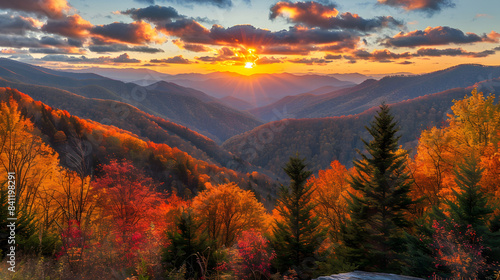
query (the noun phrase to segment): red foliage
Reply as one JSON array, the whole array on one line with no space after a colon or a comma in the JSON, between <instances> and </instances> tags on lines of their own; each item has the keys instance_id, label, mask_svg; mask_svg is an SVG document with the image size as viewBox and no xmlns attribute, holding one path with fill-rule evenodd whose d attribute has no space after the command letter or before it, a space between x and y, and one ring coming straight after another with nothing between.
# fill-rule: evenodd
<instances>
[{"instance_id":1,"label":"red foliage","mask_svg":"<svg viewBox=\"0 0 500 280\"><path fill-rule=\"evenodd\" d=\"M451 272L453 279L477 279L478 275L487 270L488 266L483 255L485 248L482 244L482 238L478 236L470 225L464 228L455 223L440 223L434 220L433 227L435 232L433 236L434 241L433 246L434 250L436 268L443 268Z\"/></svg>"},{"instance_id":2,"label":"red foliage","mask_svg":"<svg viewBox=\"0 0 500 280\"><path fill-rule=\"evenodd\" d=\"M237 244L239 259L239 264L236 266L235 273L239 279L257 279L268 278L270 275L271 262L275 256L274 252L269 249L269 241L263 237L261 233L253 230L244 231L238 240Z\"/></svg>"}]
</instances>

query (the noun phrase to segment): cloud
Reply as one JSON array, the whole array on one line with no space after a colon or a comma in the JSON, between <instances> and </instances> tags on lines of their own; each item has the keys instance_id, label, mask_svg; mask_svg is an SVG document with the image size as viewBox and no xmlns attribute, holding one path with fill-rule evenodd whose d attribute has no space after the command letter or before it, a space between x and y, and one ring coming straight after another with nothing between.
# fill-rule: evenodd
<instances>
[{"instance_id":1,"label":"cloud","mask_svg":"<svg viewBox=\"0 0 500 280\"><path fill-rule=\"evenodd\" d=\"M81 49L74 47L69 47L67 48L30 48L29 51L31 53L52 54L81 54L85 52L83 49Z\"/></svg>"},{"instance_id":2,"label":"cloud","mask_svg":"<svg viewBox=\"0 0 500 280\"><path fill-rule=\"evenodd\" d=\"M174 64L188 64L192 63L191 61L182 57L182 55L177 55L179 56L176 56L164 59L153 59L149 61L152 63L157 63Z\"/></svg>"},{"instance_id":3,"label":"cloud","mask_svg":"<svg viewBox=\"0 0 500 280\"><path fill-rule=\"evenodd\" d=\"M119 63L140 63L141 61L137 59L130 58L130 56L126 53L124 53L115 58L111 59L112 62Z\"/></svg>"},{"instance_id":4,"label":"cloud","mask_svg":"<svg viewBox=\"0 0 500 280\"><path fill-rule=\"evenodd\" d=\"M179 37L183 41L189 43L209 43L207 44L213 43L213 40L209 37L210 31L194 20L192 19L183 18L172 22L166 23L162 25L157 25L157 29L166 34L172 36Z\"/></svg>"},{"instance_id":5,"label":"cloud","mask_svg":"<svg viewBox=\"0 0 500 280\"><path fill-rule=\"evenodd\" d=\"M371 52L370 52L363 50L357 50L353 52L352 51L351 57L352 59L356 59L369 60L381 62L387 62L391 60L392 59L399 59L403 58L408 59L412 57L412 54L408 52L400 53L396 53L389 51L391 50L384 49L382 50L375 50Z\"/></svg>"},{"instance_id":6,"label":"cloud","mask_svg":"<svg viewBox=\"0 0 500 280\"><path fill-rule=\"evenodd\" d=\"M5 0L0 2L0 9L8 9L27 12L34 13L38 15L45 16L49 18L62 18L70 10L70 6L68 4L66 0Z\"/></svg>"},{"instance_id":7,"label":"cloud","mask_svg":"<svg viewBox=\"0 0 500 280\"><path fill-rule=\"evenodd\" d=\"M423 11L431 14L438 11L442 10L443 8L454 7L455 5L452 0L378 0L378 3L385 5L402 8L408 11Z\"/></svg>"},{"instance_id":8,"label":"cloud","mask_svg":"<svg viewBox=\"0 0 500 280\"><path fill-rule=\"evenodd\" d=\"M211 50L211 48L205 46L200 44L196 44L184 43L180 40L178 39L176 39L171 42L173 43L177 46L182 49L185 49L194 52L207 52Z\"/></svg>"},{"instance_id":9,"label":"cloud","mask_svg":"<svg viewBox=\"0 0 500 280\"><path fill-rule=\"evenodd\" d=\"M156 2L153 0L133 0L140 3L153 4Z\"/></svg>"},{"instance_id":10,"label":"cloud","mask_svg":"<svg viewBox=\"0 0 500 280\"><path fill-rule=\"evenodd\" d=\"M408 61L404 61L402 62L397 62L397 64L406 65L414 64L414 62Z\"/></svg>"},{"instance_id":11,"label":"cloud","mask_svg":"<svg viewBox=\"0 0 500 280\"><path fill-rule=\"evenodd\" d=\"M210 5L215 6L221 8L229 8L233 6L233 4L232 0L165 0L163 1L171 2L175 2L175 3L187 6L195 4L198 5ZM249 2L248 0L245 2Z\"/></svg>"},{"instance_id":12,"label":"cloud","mask_svg":"<svg viewBox=\"0 0 500 280\"><path fill-rule=\"evenodd\" d=\"M310 2L298 2L294 3L288 2L279 2L271 7L270 19L274 19L279 16L287 18L288 22L302 24L308 27L317 27L325 29L349 29L367 32L386 27L398 27L403 25L403 22L397 20L390 16L381 16L370 19L365 19L356 14L353 14L348 12L338 15L338 12L333 4L325 5L312 1Z\"/></svg>"},{"instance_id":13,"label":"cloud","mask_svg":"<svg viewBox=\"0 0 500 280\"><path fill-rule=\"evenodd\" d=\"M210 31L209 37L218 44L241 44L248 46L255 47L269 45L289 45L312 44L325 44L337 42L341 42L345 40L350 40L357 37L356 35L351 32L343 31L333 31L318 29L310 29L293 26L288 29L290 30L284 30L273 32L269 30L257 28L251 25L237 25L229 28L225 28L219 25L213 25Z\"/></svg>"},{"instance_id":14,"label":"cloud","mask_svg":"<svg viewBox=\"0 0 500 280\"><path fill-rule=\"evenodd\" d=\"M474 33L465 33L458 29L445 26L440 26L436 27L428 27L424 30L417 30L407 33L401 32L393 37L386 39L382 44L386 46L399 47L409 47L426 46L456 44L464 44L487 41L491 41L493 39L485 35L481 36Z\"/></svg>"},{"instance_id":15,"label":"cloud","mask_svg":"<svg viewBox=\"0 0 500 280\"><path fill-rule=\"evenodd\" d=\"M280 59L273 56L271 57L262 57L256 60L255 63L257 65L273 64L278 63L282 63L284 62Z\"/></svg>"},{"instance_id":16,"label":"cloud","mask_svg":"<svg viewBox=\"0 0 500 280\"><path fill-rule=\"evenodd\" d=\"M448 56L461 56L477 58L482 57L487 57L487 56L495 54L495 49L491 50L487 50L479 52L472 52L466 51L460 48L437 49L433 48L421 48L416 52L415 56L429 56L433 57Z\"/></svg>"},{"instance_id":17,"label":"cloud","mask_svg":"<svg viewBox=\"0 0 500 280\"><path fill-rule=\"evenodd\" d=\"M324 5L320 3L312 1L310 2L298 2L294 3L281 1L274 5L270 8L271 14L270 12L269 18L272 20L280 16L285 17L291 22L300 23L304 23L311 26L321 26L326 21L337 16L339 12L336 8L336 5L332 4Z\"/></svg>"},{"instance_id":18,"label":"cloud","mask_svg":"<svg viewBox=\"0 0 500 280\"><path fill-rule=\"evenodd\" d=\"M121 42L135 44L142 44L154 42L155 43L161 43L165 41L164 39L160 38L158 32L147 23L140 21L129 23L115 22L110 24L94 26L91 30L91 34L101 36L100 40L101 39L109 43L117 42Z\"/></svg>"},{"instance_id":19,"label":"cloud","mask_svg":"<svg viewBox=\"0 0 500 280\"><path fill-rule=\"evenodd\" d=\"M69 48L80 47L79 42L73 40L54 37L45 36L41 38L31 37L16 35L0 35L0 46L6 47L17 48L48 48L52 47L65 48Z\"/></svg>"},{"instance_id":20,"label":"cloud","mask_svg":"<svg viewBox=\"0 0 500 280\"><path fill-rule=\"evenodd\" d=\"M296 63L304 64L309 65L325 65L332 62L332 60L328 60L321 58L299 58L301 59L296 59L288 60L289 62Z\"/></svg>"},{"instance_id":21,"label":"cloud","mask_svg":"<svg viewBox=\"0 0 500 280\"><path fill-rule=\"evenodd\" d=\"M125 53L114 58L107 56L108 57L89 58L85 56L71 56L58 54L52 55L47 55L40 59L43 61L49 61L62 62L73 63L94 64L98 64L121 63L138 63L141 61L136 59L130 58L128 54Z\"/></svg>"},{"instance_id":22,"label":"cloud","mask_svg":"<svg viewBox=\"0 0 500 280\"><path fill-rule=\"evenodd\" d=\"M157 6L151 6L144 8L138 8L140 9L135 8L126 10L121 12L121 14L128 15L133 19L137 21L142 20L153 22L170 22L174 19L185 18L179 14L175 8L156 5Z\"/></svg>"},{"instance_id":23,"label":"cloud","mask_svg":"<svg viewBox=\"0 0 500 280\"><path fill-rule=\"evenodd\" d=\"M75 15L67 16L63 18L59 19L49 19L46 24L42 28L42 30L49 33L57 34L73 38L83 38L88 36L90 31L93 26L91 23L84 19L80 15L76 14Z\"/></svg>"},{"instance_id":24,"label":"cloud","mask_svg":"<svg viewBox=\"0 0 500 280\"><path fill-rule=\"evenodd\" d=\"M0 34L10 34L25 35L27 31L34 31L39 29L35 25L37 21L34 19L20 16L16 16L5 14L0 14Z\"/></svg>"},{"instance_id":25,"label":"cloud","mask_svg":"<svg viewBox=\"0 0 500 280\"><path fill-rule=\"evenodd\" d=\"M278 45L276 46L267 46L259 48L259 53L262 54L273 54L294 55L307 55L312 51L318 50L315 46L311 45L294 46L282 45Z\"/></svg>"},{"instance_id":26,"label":"cloud","mask_svg":"<svg viewBox=\"0 0 500 280\"><path fill-rule=\"evenodd\" d=\"M339 55L327 54L324 58L328 60L334 60L341 59L342 57L342 55Z\"/></svg>"},{"instance_id":27,"label":"cloud","mask_svg":"<svg viewBox=\"0 0 500 280\"><path fill-rule=\"evenodd\" d=\"M112 52L117 52L130 51L134 52L151 53L155 53L164 52L164 50L147 46L135 46L131 47L125 44L112 44L110 45L91 45L88 47L90 51L99 53Z\"/></svg>"}]
</instances>

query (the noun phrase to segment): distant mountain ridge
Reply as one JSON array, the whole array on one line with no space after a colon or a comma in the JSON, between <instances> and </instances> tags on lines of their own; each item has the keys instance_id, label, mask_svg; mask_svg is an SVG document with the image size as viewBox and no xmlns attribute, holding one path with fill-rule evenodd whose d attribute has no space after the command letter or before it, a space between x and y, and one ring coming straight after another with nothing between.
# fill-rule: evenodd
<instances>
[{"instance_id":1,"label":"distant mountain ridge","mask_svg":"<svg viewBox=\"0 0 500 280\"><path fill-rule=\"evenodd\" d=\"M392 103L398 102L459 87L467 87L481 81L500 77L500 66L484 66L476 64L465 64L438 71L420 75L404 76L388 76L377 81L372 79L354 87L342 89L319 95L301 95L286 97L270 105L249 110L255 116L265 121L272 121L273 110L286 111L290 118L317 118L348 115L360 113L383 102Z\"/></svg>"},{"instance_id":2,"label":"distant mountain ridge","mask_svg":"<svg viewBox=\"0 0 500 280\"><path fill-rule=\"evenodd\" d=\"M352 166L352 160L357 157L356 149L364 150L364 146L360 138L370 141L370 136L364 127L369 124L380 104L354 115L319 118L293 119L285 119L267 123L243 134L232 137L224 143L223 147L251 163L269 170L280 176L285 177L281 167L285 164L289 157L299 153L301 157L307 158L311 169L316 171L327 168L332 160L338 160L346 166ZM459 100L470 94L475 86L487 93L500 91L500 78L477 83L472 86L463 88L456 88L391 104L390 108L401 129L399 133L402 137L399 144L410 150L415 146L422 130L444 124L454 100Z\"/></svg>"},{"instance_id":3,"label":"distant mountain ridge","mask_svg":"<svg viewBox=\"0 0 500 280\"><path fill-rule=\"evenodd\" d=\"M133 83L127 83L103 77L95 74L83 73L73 73L58 71L6 59L0 59L0 75L4 80L4 86L9 86L9 82L48 86L66 90L84 97L106 99L128 103L147 113L164 118L179 124L186 126L207 136L219 143L235 135L249 130L263 123L249 114L224 105L216 99L200 91L161 81L147 87L139 86Z\"/></svg>"}]
</instances>

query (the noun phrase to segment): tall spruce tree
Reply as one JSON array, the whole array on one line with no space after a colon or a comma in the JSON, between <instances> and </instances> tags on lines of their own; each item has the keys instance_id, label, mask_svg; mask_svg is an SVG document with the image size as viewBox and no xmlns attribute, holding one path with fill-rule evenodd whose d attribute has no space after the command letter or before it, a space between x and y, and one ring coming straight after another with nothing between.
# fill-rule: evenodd
<instances>
[{"instance_id":1,"label":"tall spruce tree","mask_svg":"<svg viewBox=\"0 0 500 280\"><path fill-rule=\"evenodd\" d=\"M320 223L317 217L313 217L312 212L314 206L311 200L312 191L312 186L306 184L307 180L313 172L307 170L303 159L297 157L291 157L284 170L291 180L289 187L282 186L278 203L277 209L283 218L283 221L278 221L273 228L273 236L270 241L276 253L275 266L281 273L291 269L295 270L299 275L301 279L311 278L313 270L309 267L315 262L315 254L325 237L325 231L320 228Z\"/></svg>"},{"instance_id":2,"label":"tall spruce tree","mask_svg":"<svg viewBox=\"0 0 500 280\"><path fill-rule=\"evenodd\" d=\"M398 129L387 105L382 104L370 127L365 127L373 138L370 142L363 141L369 156L357 151L363 159L353 161L357 173L351 177L350 184L357 194L349 193L348 204L350 219L343 228L343 242L350 262L357 264L359 269L390 272L401 272L401 262L403 258L402 254L405 250L405 229L409 227L411 223L405 218L412 201L409 196L411 180L405 171L406 161L406 153L398 151L398 141L401 137L396 135Z\"/></svg>"},{"instance_id":3,"label":"tall spruce tree","mask_svg":"<svg viewBox=\"0 0 500 280\"><path fill-rule=\"evenodd\" d=\"M493 215L494 209L489 205L487 195L482 192L480 183L484 169L480 167L475 157L466 158L464 164L459 164L455 172L455 181L460 191L452 189L455 196L455 201L446 201L449 207L450 216L456 224L465 229L467 226L471 226L479 237L481 237L483 243L486 247L485 254L488 258L488 261L493 263L500 262L500 230L494 229L494 225L499 222L499 216Z\"/></svg>"}]
</instances>

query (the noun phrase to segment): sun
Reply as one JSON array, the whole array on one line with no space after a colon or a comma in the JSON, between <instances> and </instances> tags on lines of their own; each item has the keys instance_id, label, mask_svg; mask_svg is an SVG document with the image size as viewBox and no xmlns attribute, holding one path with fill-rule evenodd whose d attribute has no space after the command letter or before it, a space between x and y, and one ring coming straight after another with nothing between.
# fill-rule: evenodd
<instances>
[{"instance_id":1,"label":"sun","mask_svg":"<svg viewBox=\"0 0 500 280\"><path fill-rule=\"evenodd\" d=\"M254 67L255 65L255 63L251 62L246 62L244 67L248 69L250 69Z\"/></svg>"}]
</instances>

